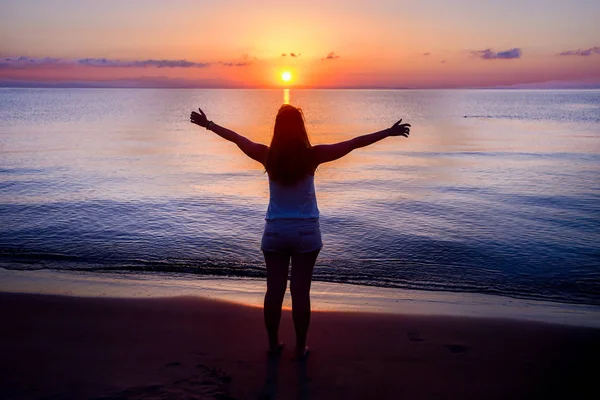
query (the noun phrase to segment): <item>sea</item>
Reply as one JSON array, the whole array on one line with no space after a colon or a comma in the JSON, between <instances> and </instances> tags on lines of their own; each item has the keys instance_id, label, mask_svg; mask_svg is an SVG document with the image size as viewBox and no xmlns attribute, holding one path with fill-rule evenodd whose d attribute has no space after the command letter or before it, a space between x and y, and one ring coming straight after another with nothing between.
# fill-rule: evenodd
<instances>
[{"instance_id":1,"label":"sea","mask_svg":"<svg viewBox=\"0 0 600 400\"><path fill-rule=\"evenodd\" d=\"M264 279L265 269L260 244L268 198L268 181L263 166L246 157L235 145L189 122L190 111L202 108L209 119L265 145L270 143L276 111L285 102L302 108L312 144L334 143L387 128L400 119L412 125L409 138L391 137L319 167L315 179L324 245L314 271L314 280L378 288L486 294L562 303L600 305L600 90L302 90L293 88L262 90L208 89L33 89L4 88L0 90L0 269L14 271L45 270L92 274L128 274L192 280L205 278Z\"/></svg>"}]
</instances>

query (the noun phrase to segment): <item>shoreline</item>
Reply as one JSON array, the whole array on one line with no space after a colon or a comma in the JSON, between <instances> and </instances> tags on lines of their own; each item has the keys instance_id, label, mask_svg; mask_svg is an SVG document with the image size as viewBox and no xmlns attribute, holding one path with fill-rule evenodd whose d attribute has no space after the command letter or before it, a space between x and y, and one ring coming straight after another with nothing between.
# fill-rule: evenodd
<instances>
[{"instance_id":1,"label":"shoreline","mask_svg":"<svg viewBox=\"0 0 600 400\"><path fill-rule=\"evenodd\" d=\"M291 311L283 311L279 338L286 344L281 356L269 357L266 352L266 338L260 308L198 297L148 298L102 298L0 293L0 374L0 394L13 399L59 398L64 399L245 399L268 398L356 399L437 398L477 399L486 398L589 398L595 391L594 369L588 367L600 357L600 330L535 322L486 318L319 311L314 311L308 340L312 354L305 360L296 360L293 355L294 334Z\"/></svg>"},{"instance_id":2,"label":"shoreline","mask_svg":"<svg viewBox=\"0 0 600 400\"><path fill-rule=\"evenodd\" d=\"M425 291L374 287L337 283L313 282L311 295L314 311L331 311L407 315L466 317L539 322L584 327L600 328L600 306L571 304L513 298L483 294ZM178 277L156 274L93 273L78 271L35 270L29 271L0 269L0 292L73 296L79 297L136 298L155 298L196 297L219 300L261 308L266 284L263 280L222 278ZM292 307L289 289L284 300L284 309L288 310Z\"/></svg>"}]
</instances>

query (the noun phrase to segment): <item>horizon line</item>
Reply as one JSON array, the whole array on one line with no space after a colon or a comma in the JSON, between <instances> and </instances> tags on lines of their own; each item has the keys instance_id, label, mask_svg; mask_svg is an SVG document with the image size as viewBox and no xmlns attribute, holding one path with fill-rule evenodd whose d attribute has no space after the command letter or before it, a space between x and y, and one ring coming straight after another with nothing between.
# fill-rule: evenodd
<instances>
[{"instance_id":1,"label":"horizon line","mask_svg":"<svg viewBox=\"0 0 600 400\"><path fill-rule=\"evenodd\" d=\"M473 89L600 89L600 82L555 81L531 83L522 83L499 85L462 86L455 85L423 86L411 86L358 85L330 86L266 86L235 84L202 84L184 80L148 80L147 79L124 79L100 81L37 81L4 79L0 81L0 88L56 88L75 89L79 88L86 89L244 89L267 90L333 90L337 89L342 90L444 90Z\"/></svg>"}]
</instances>

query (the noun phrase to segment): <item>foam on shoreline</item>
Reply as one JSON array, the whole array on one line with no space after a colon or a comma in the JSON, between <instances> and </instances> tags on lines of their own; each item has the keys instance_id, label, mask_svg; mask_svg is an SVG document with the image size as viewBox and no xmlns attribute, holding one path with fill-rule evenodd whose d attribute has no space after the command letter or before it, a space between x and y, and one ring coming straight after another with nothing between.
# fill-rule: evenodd
<instances>
[{"instance_id":1,"label":"foam on shoreline","mask_svg":"<svg viewBox=\"0 0 600 400\"><path fill-rule=\"evenodd\" d=\"M600 306L556 303L471 293L436 292L372 287L335 283L313 282L311 294L313 310L382 313L417 315L465 316L479 318L492 318L526 320L577 326L600 327ZM204 279L196 276L175 277L164 274L130 274L96 273L46 270L22 271L0 269L0 292L64 295L81 297L141 298L195 296L218 299L262 308L265 285L264 280L219 278ZM283 303L285 308L291 308L289 290Z\"/></svg>"}]
</instances>

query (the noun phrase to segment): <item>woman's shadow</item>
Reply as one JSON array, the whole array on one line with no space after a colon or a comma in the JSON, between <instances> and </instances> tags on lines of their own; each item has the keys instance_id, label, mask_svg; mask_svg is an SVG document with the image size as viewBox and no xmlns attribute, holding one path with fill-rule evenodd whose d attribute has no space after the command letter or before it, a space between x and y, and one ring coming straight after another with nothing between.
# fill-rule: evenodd
<instances>
[{"instance_id":1,"label":"woman's shadow","mask_svg":"<svg viewBox=\"0 0 600 400\"><path fill-rule=\"evenodd\" d=\"M265 383L259 399L276 399L277 397L279 386L279 369L282 356L280 352L279 354L270 354L267 356L266 369L266 374ZM299 395L299 399L310 399L310 380L308 376L308 361L307 357L296 359L294 359Z\"/></svg>"}]
</instances>

